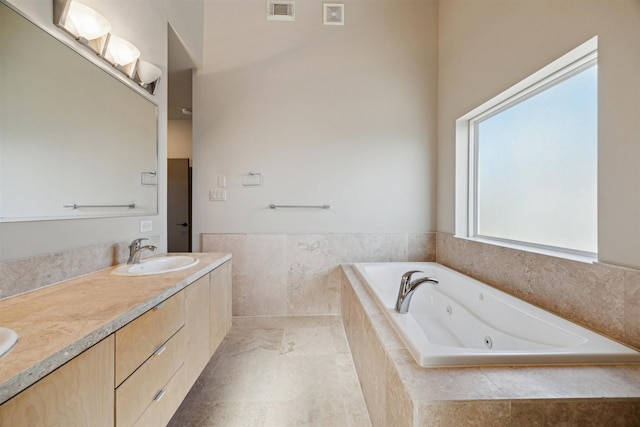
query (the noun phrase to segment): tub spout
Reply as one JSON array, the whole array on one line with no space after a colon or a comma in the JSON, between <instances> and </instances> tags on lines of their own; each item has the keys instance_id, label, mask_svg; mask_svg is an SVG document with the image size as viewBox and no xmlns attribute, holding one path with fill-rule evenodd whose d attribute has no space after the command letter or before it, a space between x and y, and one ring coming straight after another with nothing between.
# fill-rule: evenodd
<instances>
[{"instance_id":1,"label":"tub spout","mask_svg":"<svg viewBox=\"0 0 640 427\"><path fill-rule=\"evenodd\" d=\"M422 284L426 282L434 284L438 284L439 283L437 279L429 277L424 277L411 281L411 276L415 273L423 273L423 271L418 270L414 270L405 273L402 277L397 299L396 304L396 311L402 314L407 313L413 293Z\"/></svg>"}]
</instances>

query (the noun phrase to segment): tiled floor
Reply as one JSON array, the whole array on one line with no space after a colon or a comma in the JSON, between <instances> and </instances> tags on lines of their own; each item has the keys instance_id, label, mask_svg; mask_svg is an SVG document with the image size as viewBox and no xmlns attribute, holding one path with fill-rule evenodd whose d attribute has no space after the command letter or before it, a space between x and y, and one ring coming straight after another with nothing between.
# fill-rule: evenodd
<instances>
[{"instance_id":1,"label":"tiled floor","mask_svg":"<svg viewBox=\"0 0 640 427\"><path fill-rule=\"evenodd\" d=\"M250 426L286 427L291 426L339 426L358 427L371 425L341 321L339 316L307 316L303 317L233 317L233 327L169 424L171 427Z\"/></svg>"}]
</instances>

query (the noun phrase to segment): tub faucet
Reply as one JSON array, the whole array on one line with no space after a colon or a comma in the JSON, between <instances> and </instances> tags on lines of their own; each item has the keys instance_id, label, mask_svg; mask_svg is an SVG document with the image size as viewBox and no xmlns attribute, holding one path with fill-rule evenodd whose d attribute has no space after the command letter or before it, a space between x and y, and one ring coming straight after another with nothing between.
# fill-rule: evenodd
<instances>
[{"instance_id":1,"label":"tub faucet","mask_svg":"<svg viewBox=\"0 0 640 427\"><path fill-rule=\"evenodd\" d=\"M130 253L127 264L139 264L140 260L143 250L148 250L153 252L157 249L156 246L151 245L141 246L141 242L144 240L149 240L146 238L140 238L133 240L129 247Z\"/></svg>"},{"instance_id":2,"label":"tub faucet","mask_svg":"<svg viewBox=\"0 0 640 427\"><path fill-rule=\"evenodd\" d=\"M409 308L410 302L414 292L420 285L426 282L434 284L440 283L437 279L429 277L424 277L411 281L411 276L415 273L424 273L423 271L417 270L413 270L405 273L402 277L397 299L396 304L396 311L402 314L407 313Z\"/></svg>"}]
</instances>

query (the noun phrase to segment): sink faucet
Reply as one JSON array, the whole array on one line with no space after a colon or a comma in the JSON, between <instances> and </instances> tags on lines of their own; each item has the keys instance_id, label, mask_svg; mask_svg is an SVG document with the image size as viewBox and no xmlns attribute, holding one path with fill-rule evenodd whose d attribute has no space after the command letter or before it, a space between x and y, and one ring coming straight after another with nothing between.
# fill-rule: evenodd
<instances>
[{"instance_id":1,"label":"sink faucet","mask_svg":"<svg viewBox=\"0 0 640 427\"><path fill-rule=\"evenodd\" d=\"M157 249L156 246L151 245L141 246L141 242L144 240L150 240L146 238L140 238L133 240L129 246L130 254L128 259L127 264L139 264L140 260L143 250L148 250L153 252Z\"/></svg>"},{"instance_id":2,"label":"sink faucet","mask_svg":"<svg viewBox=\"0 0 640 427\"><path fill-rule=\"evenodd\" d=\"M410 302L414 292L420 285L426 282L434 284L440 283L437 279L429 277L424 277L411 281L411 276L415 273L423 273L423 271L417 270L413 270L405 273L402 277L396 304L396 311L402 314L407 313L409 308Z\"/></svg>"}]
</instances>

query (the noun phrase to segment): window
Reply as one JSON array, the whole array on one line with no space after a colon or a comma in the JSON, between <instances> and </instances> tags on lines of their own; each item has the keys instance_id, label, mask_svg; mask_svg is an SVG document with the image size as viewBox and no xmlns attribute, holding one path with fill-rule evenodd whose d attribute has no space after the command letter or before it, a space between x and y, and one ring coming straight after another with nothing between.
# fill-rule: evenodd
<instances>
[{"instance_id":1,"label":"window","mask_svg":"<svg viewBox=\"0 0 640 427\"><path fill-rule=\"evenodd\" d=\"M456 235L506 244L593 257L597 251L597 38L584 44L509 90L466 115L457 121L458 158L457 167L466 169L456 177L457 199ZM463 178L467 185L458 185Z\"/></svg>"}]
</instances>

